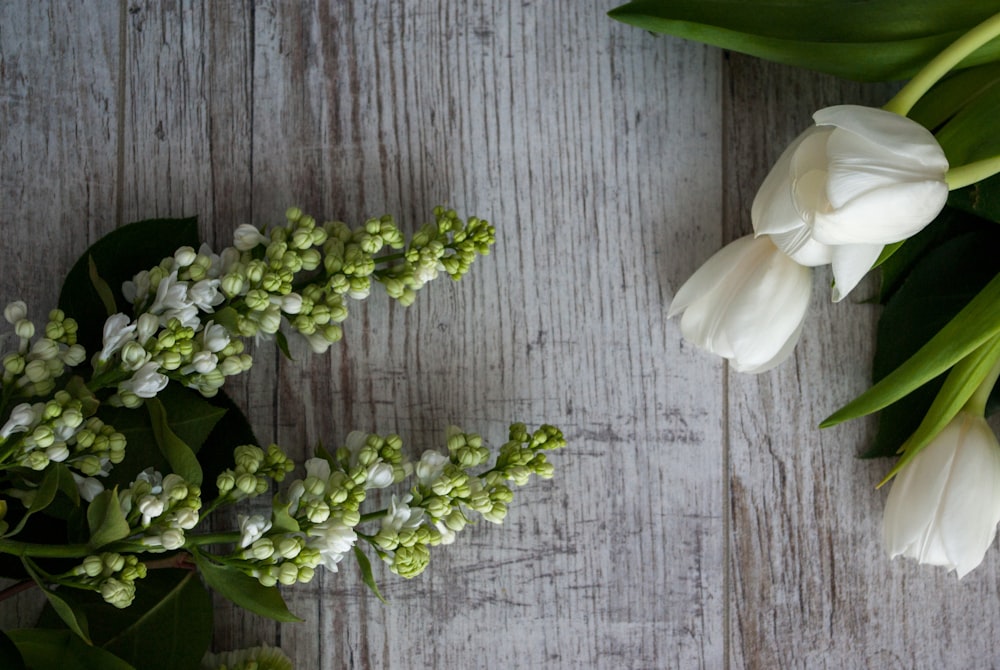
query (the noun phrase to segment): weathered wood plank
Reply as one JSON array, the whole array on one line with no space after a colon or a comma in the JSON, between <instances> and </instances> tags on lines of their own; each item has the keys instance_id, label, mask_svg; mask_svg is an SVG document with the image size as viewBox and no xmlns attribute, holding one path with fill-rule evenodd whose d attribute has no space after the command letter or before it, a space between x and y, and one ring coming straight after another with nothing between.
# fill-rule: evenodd
<instances>
[{"instance_id":1,"label":"weathered wood plank","mask_svg":"<svg viewBox=\"0 0 1000 670\"><path fill-rule=\"evenodd\" d=\"M572 446L557 458L559 478L526 489L503 530L480 526L435 555L427 574L403 584L378 565L377 574L391 605L385 608L364 592L352 568L290 593L292 604L311 624L282 626L281 639L301 667L475 667L487 661L498 667L718 667L722 661L721 381L718 363L680 351L674 325L664 322L664 302L693 264L689 249L716 247L720 232L718 56L700 47L656 39L608 21L598 3L355 3L258 5L254 125L254 211L281 212L291 194L317 214L357 220L387 211L397 213L410 230L440 201L491 218L498 226L498 250L459 285L434 285L407 311L374 297L369 308L357 308L332 356L281 367L281 435L294 445L341 440L350 428L399 430L418 454L450 422L461 421L501 442L507 419L563 423ZM301 413L309 405L327 410Z\"/></svg>"},{"instance_id":2,"label":"weathered wood plank","mask_svg":"<svg viewBox=\"0 0 1000 670\"><path fill-rule=\"evenodd\" d=\"M1000 599L996 598L999 555L994 547L983 566L960 582L939 570L900 560L889 562L881 545L880 522L886 493L873 488L891 465L889 461L865 461L855 458L873 436L874 422L858 421L823 431L815 429L820 420L868 387L878 307L859 302L873 293L875 282L864 283L844 302L833 306L829 298L830 273L825 269L817 273L812 310L793 360L759 377L729 376L730 589L731 667L831 668L854 667L925 668L995 667ZM878 105L890 98L891 87L853 84L733 55L726 62L726 233L729 240L750 231L749 206L758 185L784 146L809 124L813 110L845 102Z\"/></svg>"},{"instance_id":3,"label":"weathered wood plank","mask_svg":"<svg viewBox=\"0 0 1000 670\"><path fill-rule=\"evenodd\" d=\"M0 306L20 298L27 302L31 317L44 323L45 314L55 306L63 277L90 242L116 225L118 127L119 17L115 7L104 9L78 4L19 2L0 4L0 236ZM17 627L35 619L45 598L32 590L0 604L0 628ZM8 351L8 325L5 321L0 339Z\"/></svg>"}]
</instances>

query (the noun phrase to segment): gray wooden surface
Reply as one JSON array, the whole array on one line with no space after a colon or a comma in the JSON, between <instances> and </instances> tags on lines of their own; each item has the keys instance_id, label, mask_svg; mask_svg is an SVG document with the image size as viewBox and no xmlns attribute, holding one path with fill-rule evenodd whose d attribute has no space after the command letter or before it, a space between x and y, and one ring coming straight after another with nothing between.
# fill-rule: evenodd
<instances>
[{"instance_id":1,"label":"gray wooden surface","mask_svg":"<svg viewBox=\"0 0 1000 670\"><path fill-rule=\"evenodd\" d=\"M275 438L300 456L318 439L332 444L356 428L400 432L416 454L455 421L500 443L509 420L557 423L571 445L555 457L557 477L521 492L503 529L482 523L434 556L426 574L408 583L375 566L388 606L377 602L350 567L286 592L290 606L306 623L280 626L217 601L216 648L277 643L303 668L997 668L999 550L961 583L935 569L885 560L878 533L885 492L873 490L889 464L854 458L873 432L869 421L818 432L818 421L865 388L877 307L828 301L829 274L819 272L812 311L794 359L759 377L742 376L684 343L664 309L683 280L723 243L749 231L748 204L772 161L818 107L843 102L882 103L891 89L842 82L618 25L603 15L614 4L592 0L481 0L260 2L6 0L0 7L0 303L23 297L39 315L55 302L60 279L87 245L119 225L141 218L198 215L206 240L224 245L236 224L276 222L292 203L319 217L354 221L391 212L411 231L441 202L497 225L497 249L460 283L435 283L407 310L375 296L347 322L344 341L321 358L297 348L294 364L261 346L251 375L228 389L247 410L261 439ZM40 605L36 593L0 603L0 624L30 621Z\"/></svg>"}]
</instances>

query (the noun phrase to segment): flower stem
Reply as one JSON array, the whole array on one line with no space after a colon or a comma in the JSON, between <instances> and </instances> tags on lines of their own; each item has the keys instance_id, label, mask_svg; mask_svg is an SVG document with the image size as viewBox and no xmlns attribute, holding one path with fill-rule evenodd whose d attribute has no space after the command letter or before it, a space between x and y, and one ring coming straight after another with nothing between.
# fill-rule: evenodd
<instances>
[{"instance_id":1,"label":"flower stem","mask_svg":"<svg viewBox=\"0 0 1000 670\"><path fill-rule=\"evenodd\" d=\"M883 108L889 111L906 116L919 99L933 86L969 55L988 42L1000 35L1000 14L996 14L970 30L941 52L919 71Z\"/></svg>"},{"instance_id":2,"label":"flower stem","mask_svg":"<svg viewBox=\"0 0 1000 670\"><path fill-rule=\"evenodd\" d=\"M985 408L990 395L1000 375L1000 348L998 346L995 359L992 367L976 390L966 403L964 409L979 416L985 415ZM1000 342L1000 338L994 341Z\"/></svg>"},{"instance_id":3,"label":"flower stem","mask_svg":"<svg viewBox=\"0 0 1000 670\"><path fill-rule=\"evenodd\" d=\"M1000 156L995 156L990 158L949 169L945 176L946 181L950 190L955 190L973 184L1000 173Z\"/></svg>"}]
</instances>

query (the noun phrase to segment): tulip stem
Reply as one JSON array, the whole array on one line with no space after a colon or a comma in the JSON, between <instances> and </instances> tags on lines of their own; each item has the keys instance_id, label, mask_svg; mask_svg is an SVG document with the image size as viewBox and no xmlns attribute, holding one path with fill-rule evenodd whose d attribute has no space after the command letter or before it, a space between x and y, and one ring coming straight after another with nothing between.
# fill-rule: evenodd
<instances>
[{"instance_id":1,"label":"tulip stem","mask_svg":"<svg viewBox=\"0 0 1000 670\"><path fill-rule=\"evenodd\" d=\"M951 191L973 184L1000 173L1000 155L985 159L949 169L945 176L946 183Z\"/></svg>"},{"instance_id":2,"label":"tulip stem","mask_svg":"<svg viewBox=\"0 0 1000 670\"><path fill-rule=\"evenodd\" d=\"M906 116L919 99L942 78L952 70L964 59L983 45L1000 35L1000 14L996 14L978 25L966 33L941 52L921 69L883 108L889 111Z\"/></svg>"},{"instance_id":3,"label":"tulip stem","mask_svg":"<svg viewBox=\"0 0 1000 670\"><path fill-rule=\"evenodd\" d=\"M964 409L979 416L985 415L985 411L988 399L1000 375L1000 355L998 355L992 367L976 390L966 403Z\"/></svg>"}]
</instances>

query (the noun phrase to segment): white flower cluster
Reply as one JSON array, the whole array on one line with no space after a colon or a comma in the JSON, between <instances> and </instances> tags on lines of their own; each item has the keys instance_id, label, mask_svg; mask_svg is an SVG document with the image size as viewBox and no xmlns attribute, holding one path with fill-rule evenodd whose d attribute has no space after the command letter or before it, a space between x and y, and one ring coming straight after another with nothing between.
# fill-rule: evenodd
<instances>
[{"instance_id":1,"label":"white flower cluster","mask_svg":"<svg viewBox=\"0 0 1000 670\"><path fill-rule=\"evenodd\" d=\"M200 519L201 501L199 488L190 484L178 475L172 473L165 476L151 468L147 468L137 476L130 486L119 494L121 509L131 527L137 531L137 539L154 551L171 551L183 547L185 542L185 531L193 529Z\"/></svg>"},{"instance_id":2,"label":"white flower cluster","mask_svg":"<svg viewBox=\"0 0 1000 670\"><path fill-rule=\"evenodd\" d=\"M13 326L18 340L18 351L5 354L2 359L3 370L2 377L3 385L12 389L19 395L27 397L39 397L49 395L55 388L55 380L62 376L66 368L78 365L84 360L86 354L82 346L76 343L77 324L74 320L66 318L62 310L52 310L42 336L34 340L37 330L35 325L28 317L28 306L22 301L14 301L4 308L4 319Z\"/></svg>"}]
</instances>

